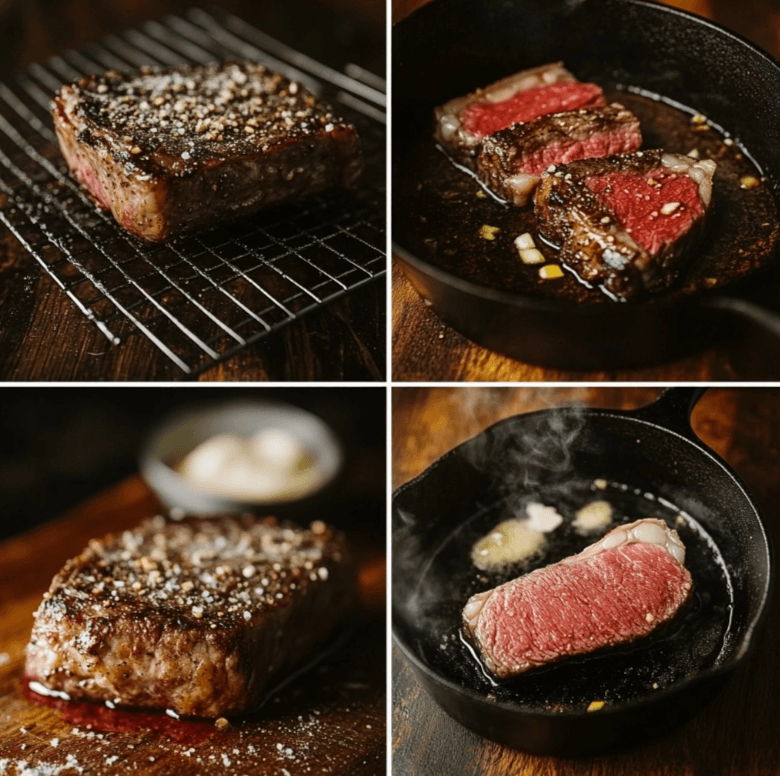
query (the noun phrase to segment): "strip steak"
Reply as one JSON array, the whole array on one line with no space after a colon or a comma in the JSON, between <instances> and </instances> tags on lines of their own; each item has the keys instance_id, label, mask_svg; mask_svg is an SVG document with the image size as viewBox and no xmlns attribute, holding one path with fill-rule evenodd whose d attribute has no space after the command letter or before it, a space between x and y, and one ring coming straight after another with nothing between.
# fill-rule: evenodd
<instances>
[{"instance_id":1,"label":"strip steak","mask_svg":"<svg viewBox=\"0 0 780 776\"><path fill-rule=\"evenodd\" d=\"M454 159L471 168L482 138L519 122L527 122L547 114L606 105L603 92L596 84L579 82L560 62L545 65L516 73L465 96L454 99L435 109L436 128L434 137Z\"/></svg>"},{"instance_id":2,"label":"strip steak","mask_svg":"<svg viewBox=\"0 0 780 776\"><path fill-rule=\"evenodd\" d=\"M518 206L525 206L538 183L544 170L553 165L590 157L601 157L638 150L643 142L639 122L631 111L616 103L602 108L591 108L542 116L527 123L521 123L495 133L484 139L476 160L477 174L481 181L499 197Z\"/></svg>"},{"instance_id":3,"label":"strip steak","mask_svg":"<svg viewBox=\"0 0 780 776\"><path fill-rule=\"evenodd\" d=\"M54 578L37 611L26 658L26 676L75 700L89 700L127 706L170 709L180 715L211 717L237 714L256 706L270 687L324 644L356 606L356 570L348 556L343 537L318 520L305 529L270 518L260 520L248 517L187 518L178 522L155 517L134 530L92 541L80 555L69 561Z\"/></svg>"},{"instance_id":4,"label":"strip steak","mask_svg":"<svg viewBox=\"0 0 780 776\"><path fill-rule=\"evenodd\" d=\"M675 616L691 595L692 579L684 564L685 550L677 534L659 519L645 519L614 529L581 553L472 597L463 609L463 626L466 633L476 644L488 669L499 678L508 678L567 657L585 654L601 648L627 644L648 635Z\"/></svg>"},{"instance_id":5,"label":"strip steak","mask_svg":"<svg viewBox=\"0 0 780 776\"><path fill-rule=\"evenodd\" d=\"M586 282L599 283L617 299L628 300L646 292L662 290L674 282L684 261L704 232L705 218L711 202L713 177L716 167L713 160L695 160L687 156L652 150L595 159L585 159L554 167L545 172L534 196L535 212L539 220L539 230L544 238L560 247L560 259L576 271Z\"/></svg>"},{"instance_id":6,"label":"strip steak","mask_svg":"<svg viewBox=\"0 0 780 776\"><path fill-rule=\"evenodd\" d=\"M270 206L314 195L330 189L354 186L363 168L356 129L336 118L331 109L298 84L248 60L202 66L184 65L158 69L142 68L140 73L122 74L114 71L87 77L61 88L50 106L61 149L71 171L100 208L110 211L124 228L144 240L158 242L183 233L203 230Z\"/></svg>"}]
</instances>

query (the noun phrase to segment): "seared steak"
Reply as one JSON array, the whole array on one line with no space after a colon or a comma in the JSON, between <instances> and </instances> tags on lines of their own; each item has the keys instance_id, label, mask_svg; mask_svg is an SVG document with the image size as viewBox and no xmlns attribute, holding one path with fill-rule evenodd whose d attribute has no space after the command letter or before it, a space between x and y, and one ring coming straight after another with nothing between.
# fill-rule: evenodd
<instances>
[{"instance_id":1,"label":"seared steak","mask_svg":"<svg viewBox=\"0 0 780 776\"><path fill-rule=\"evenodd\" d=\"M26 659L26 676L75 700L90 700L125 706L164 708L181 715L213 717L240 713L255 706L273 683L320 647L354 608L356 601L356 571L348 556L343 538L318 520L305 529L270 518L262 520L247 517L187 518L179 522L155 517L134 530L95 540L77 557L67 562L56 576L37 611Z\"/></svg>"},{"instance_id":2,"label":"seared steak","mask_svg":"<svg viewBox=\"0 0 780 776\"><path fill-rule=\"evenodd\" d=\"M473 167L474 158L482 138L519 122L528 122L547 114L606 105L601 88L594 84L580 82L559 63L553 63L517 73L467 95L450 101L435 110L436 125L435 138L453 158L469 167Z\"/></svg>"},{"instance_id":3,"label":"seared steak","mask_svg":"<svg viewBox=\"0 0 780 776\"><path fill-rule=\"evenodd\" d=\"M473 596L463 609L463 627L468 636L475 642L488 669L499 678L507 678L570 656L588 653L605 647L626 644L646 636L675 616L692 593L692 579L684 565L685 551L677 534L659 519L644 519L615 529L579 554L511 581L494 589Z\"/></svg>"},{"instance_id":4,"label":"seared steak","mask_svg":"<svg viewBox=\"0 0 780 776\"><path fill-rule=\"evenodd\" d=\"M626 300L647 291L657 291L670 285L676 278L683 261L703 232L705 217L711 201L712 180L716 165L712 160L697 161L690 157L654 150L595 159L585 159L554 167L544 173L534 198L541 236L560 247L560 259L576 271L586 282L599 283L616 298Z\"/></svg>"},{"instance_id":5,"label":"seared steak","mask_svg":"<svg viewBox=\"0 0 780 776\"><path fill-rule=\"evenodd\" d=\"M519 123L484 138L476 160L477 175L487 187L500 197L518 206L524 206L538 184L542 172L552 165L586 158L599 157L639 150L642 140L638 119L628 110L616 103L602 108L592 108L546 115L526 123Z\"/></svg>"},{"instance_id":6,"label":"seared steak","mask_svg":"<svg viewBox=\"0 0 780 776\"><path fill-rule=\"evenodd\" d=\"M147 241L162 241L179 234L205 229L269 206L355 184L362 168L358 137L353 127L340 121L327 106L302 87L256 63L241 61L200 66L183 65L161 69L143 68L139 73L94 75L62 87L52 102L52 114L61 149L72 172L99 206L110 211L124 228Z\"/></svg>"}]
</instances>

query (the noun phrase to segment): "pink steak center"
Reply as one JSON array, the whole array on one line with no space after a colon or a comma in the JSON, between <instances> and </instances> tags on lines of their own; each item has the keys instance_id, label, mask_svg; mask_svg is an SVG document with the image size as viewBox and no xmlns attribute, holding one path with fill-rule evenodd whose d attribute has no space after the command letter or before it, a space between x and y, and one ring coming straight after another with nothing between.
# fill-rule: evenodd
<instances>
[{"instance_id":1,"label":"pink steak center","mask_svg":"<svg viewBox=\"0 0 780 776\"><path fill-rule=\"evenodd\" d=\"M586 180L586 185L612 212L619 223L641 247L653 254L664 245L672 243L688 231L692 223L703 214L703 206L699 196L697 184L685 174L676 174L659 170L642 177L622 172L616 172Z\"/></svg>"},{"instance_id":2,"label":"pink steak center","mask_svg":"<svg viewBox=\"0 0 780 776\"><path fill-rule=\"evenodd\" d=\"M527 122L544 115L590 107L600 107L606 105L601 88L594 84L574 82L564 82L541 87L536 87L522 91L501 102L478 102L466 108L461 115L461 122L468 132L480 138L521 122Z\"/></svg>"}]
</instances>

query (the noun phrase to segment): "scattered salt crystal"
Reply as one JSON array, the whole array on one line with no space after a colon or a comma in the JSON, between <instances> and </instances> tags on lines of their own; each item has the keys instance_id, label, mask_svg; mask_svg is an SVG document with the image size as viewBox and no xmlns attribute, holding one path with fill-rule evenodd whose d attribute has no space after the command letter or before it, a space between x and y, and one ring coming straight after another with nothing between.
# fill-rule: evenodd
<instances>
[{"instance_id":1,"label":"scattered salt crystal","mask_svg":"<svg viewBox=\"0 0 780 776\"><path fill-rule=\"evenodd\" d=\"M165 711L166 715L167 715L175 719L180 719L180 715L179 715L174 711L170 709L166 709Z\"/></svg>"},{"instance_id":2,"label":"scattered salt crystal","mask_svg":"<svg viewBox=\"0 0 780 776\"><path fill-rule=\"evenodd\" d=\"M222 753L222 759L223 763L226 767L230 767L231 763L231 761L226 754Z\"/></svg>"},{"instance_id":3,"label":"scattered salt crystal","mask_svg":"<svg viewBox=\"0 0 780 776\"><path fill-rule=\"evenodd\" d=\"M59 746L59 739L55 737L50 741L50 745L55 748Z\"/></svg>"},{"instance_id":4,"label":"scattered salt crystal","mask_svg":"<svg viewBox=\"0 0 780 776\"><path fill-rule=\"evenodd\" d=\"M0 666L4 666L10 662L10 657L9 653L5 652L1 653L0 654Z\"/></svg>"},{"instance_id":5,"label":"scattered salt crystal","mask_svg":"<svg viewBox=\"0 0 780 776\"><path fill-rule=\"evenodd\" d=\"M249 620L251 619L251 615L249 611L245 610L243 613L243 615L244 619L248 621Z\"/></svg>"},{"instance_id":6,"label":"scattered salt crystal","mask_svg":"<svg viewBox=\"0 0 780 776\"><path fill-rule=\"evenodd\" d=\"M184 151L183 153L182 151L181 158L186 161L190 159L191 157L190 153L188 151Z\"/></svg>"}]
</instances>

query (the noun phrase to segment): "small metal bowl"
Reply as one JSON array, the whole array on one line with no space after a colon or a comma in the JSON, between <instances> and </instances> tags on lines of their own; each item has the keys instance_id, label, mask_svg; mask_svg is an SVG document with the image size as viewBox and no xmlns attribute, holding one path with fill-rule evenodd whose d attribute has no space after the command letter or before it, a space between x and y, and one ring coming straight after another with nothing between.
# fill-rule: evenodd
<instances>
[{"instance_id":1,"label":"small metal bowl","mask_svg":"<svg viewBox=\"0 0 780 776\"><path fill-rule=\"evenodd\" d=\"M236 513L281 507L308 500L332 481L340 471L343 459L341 446L331 428L317 416L301 408L279 402L251 401L235 401L193 409L171 416L152 434L142 449L139 462L141 474L163 504L170 509L180 509L190 514ZM284 430L294 435L313 457L323 476L302 490L256 500L235 499L197 487L182 476L176 468L192 450L217 434L232 434L245 438L270 428Z\"/></svg>"}]
</instances>

